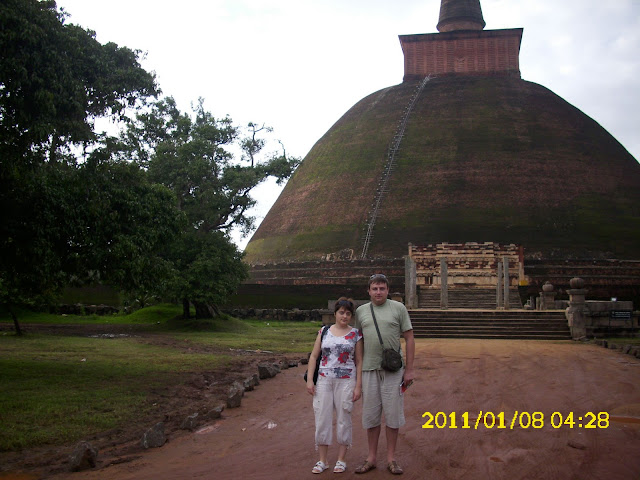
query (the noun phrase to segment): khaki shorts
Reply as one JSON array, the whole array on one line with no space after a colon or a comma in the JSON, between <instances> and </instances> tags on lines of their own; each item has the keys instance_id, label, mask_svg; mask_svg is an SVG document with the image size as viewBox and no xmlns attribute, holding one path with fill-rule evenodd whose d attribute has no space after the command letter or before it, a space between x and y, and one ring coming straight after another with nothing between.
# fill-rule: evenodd
<instances>
[{"instance_id":1,"label":"khaki shorts","mask_svg":"<svg viewBox=\"0 0 640 480\"><path fill-rule=\"evenodd\" d=\"M395 429L399 428L405 424L404 409L404 398L401 393L400 386L403 377L404 369L392 373L379 369L380 370L362 371L362 377L363 405L362 422L365 429L374 428L382 424L382 415L384 412L385 422L386 426Z\"/></svg>"}]
</instances>

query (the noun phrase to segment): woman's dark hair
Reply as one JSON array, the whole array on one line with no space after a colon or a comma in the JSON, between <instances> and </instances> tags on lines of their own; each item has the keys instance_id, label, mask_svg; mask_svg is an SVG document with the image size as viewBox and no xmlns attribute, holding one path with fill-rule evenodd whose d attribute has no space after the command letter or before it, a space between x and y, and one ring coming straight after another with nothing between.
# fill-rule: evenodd
<instances>
[{"instance_id":1,"label":"woman's dark hair","mask_svg":"<svg viewBox=\"0 0 640 480\"><path fill-rule=\"evenodd\" d=\"M351 312L352 316L353 314L354 316L355 312L354 304L352 300L345 297L340 297L336 302L334 308L334 314L342 307L344 307Z\"/></svg>"}]
</instances>

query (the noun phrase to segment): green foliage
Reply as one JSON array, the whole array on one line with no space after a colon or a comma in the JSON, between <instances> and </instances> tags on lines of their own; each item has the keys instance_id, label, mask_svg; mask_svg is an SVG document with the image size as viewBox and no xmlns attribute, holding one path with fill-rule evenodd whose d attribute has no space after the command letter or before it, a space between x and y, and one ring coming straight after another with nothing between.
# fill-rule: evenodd
<instances>
[{"instance_id":1,"label":"green foliage","mask_svg":"<svg viewBox=\"0 0 640 480\"><path fill-rule=\"evenodd\" d=\"M256 202L250 195L253 188L269 177L274 177L279 181L287 178L298 164L298 159L274 154L264 159L260 158L265 142L259 133L270 132L270 128L249 123L249 136L241 138L240 128L233 126L231 118L217 119L205 109L201 98L195 108L193 117L180 112L172 98L165 98L155 103L149 111L140 113L122 134L117 143L117 155L132 159L147 170L150 179L169 188L175 195L178 207L185 215L187 224L179 238L168 244L163 258L170 264L173 274L162 294L174 299L195 303L197 317L210 317L215 313L217 304L223 303L226 299L248 275L247 267L242 263L242 255L232 243L226 233L235 226L247 234L253 227L254 219L246 213ZM235 147L244 153L239 161L233 153Z\"/></svg>"},{"instance_id":2,"label":"green foliage","mask_svg":"<svg viewBox=\"0 0 640 480\"><path fill-rule=\"evenodd\" d=\"M73 208L72 196L64 184L75 175L74 167L62 165L56 168L43 165L24 177L7 179L7 196L0 194L6 209L3 213L4 219L0 228L3 234L0 240L3 253L0 263L0 297L4 303L31 304L46 301L54 296L65 280L64 271L68 258L64 253L69 232L74 229L76 219L74 215L67 215L69 209Z\"/></svg>"},{"instance_id":3,"label":"green foliage","mask_svg":"<svg viewBox=\"0 0 640 480\"><path fill-rule=\"evenodd\" d=\"M249 192L269 176L280 181L289 177L300 160L281 154L262 155L266 143L261 135L271 129L250 124L248 137L227 118L217 119L204 109L201 99L192 116L180 112L172 98L161 100L141 111L147 97L158 94L154 76L139 67L140 52L96 41L95 33L65 22L65 14L58 11L54 1L8 0L0 5L0 134L0 212L0 250L0 301L9 311L17 305L38 306L54 301L66 285L103 284L116 287L143 305L155 297L183 300L187 317L189 300L196 305L196 312L214 311L248 274L240 253L227 236L228 229L237 228L248 234L255 222L246 212L256 203ZM130 111L139 113L118 138L94 134L94 119L108 115L117 120L126 120ZM74 147L84 147L82 162L76 158Z\"/></svg>"},{"instance_id":4,"label":"green foliage","mask_svg":"<svg viewBox=\"0 0 640 480\"><path fill-rule=\"evenodd\" d=\"M281 154L272 154L260 159L265 140L259 136L260 132L271 132L270 128L249 123L249 135L241 138L242 131L232 124L231 118L217 119L205 109L202 98L194 109L193 118L179 111L173 98L169 97L155 103L150 111L138 114L134 123L130 124L120 138L119 155L133 159L148 169L151 179L168 187L175 193L180 209L185 212L192 226L200 231L209 232L237 227L248 233L253 227L254 219L246 213L256 203L250 194L252 189L269 177L275 177L279 182L288 178L299 163L299 159L287 156L285 151ZM243 152L239 162L233 154L234 148Z\"/></svg>"},{"instance_id":5,"label":"green foliage","mask_svg":"<svg viewBox=\"0 0 640 480\"><path fill-rule=\"evenodd\" d=\"M179 233L183 224L183 215L176 209L174 198L170 190L160 185L150 183L145 173L135 164L97 162L89 161L79 165L49 163L34 167L21 184L15 184L12 207L3 226L6 236L1 240L3 249L6 254L0 262L1 269L0 297L5 304L31 305L46 304L56 298L66 284L100 281L118 286L127 291L143 291L154 288L169 268L159 254L161 249Z\"/></svg>"},{"instance_id":6,"label":"green foliage","mask_svg":"<svg viewBox=\"0 0 640 480\"><path fill-rule=\"evenodd\" d=\"M150 182L147 173L136 164L119 162L95 162L91 160L81 168L82 177L81 181L82 191L77 195L86 199L76 215L84 220L82 231L86 237L78 241L77 255L84 260L82 271L91 271L103 282L118 286L126 292L134 292L139 296L157 288L171 272L171 266L161 255L166 245L180 234L185 223L184 215L175 207L175 198L169 188Z\"/></svg>"},{"instance_id":7,"label":"green foliage","mask_svg":"<svg viewBox=\"0 0 640 480\"><path fill-rule=\"evenodd\" d=\"M162 303L137 310L129 314L118 314L101 316L99 315L63 315L33 310L17 308L16 312L21 319L21 323L26 325L30 324L91 325L103 325L107 324L114 325L118 324L123 325L134 325L138 326L149 325L153 325L155 330L163 329L167 320L181 315L181 307L174 304ZM0 307L0 322L10 322L11 320L9 312Z\"/></svg>"},{"instance_id":8,"label":"green foliage","mask_svg":"<svg viewBox=\"0 0 640 480\"><path fill-rule=\"evenodd\" d=\"M138 62L139 53L113 44L102 45L94 39L95 33L67 23L53 1L8 0L0 4L0 125L0 213L0 249L3 253L0 263L0 301L6 305L35 305L45 303L56 297L71 277L85 277L90 273L106 279L134 283L135 272L144 269L131 258L133 253L145 251L155 242L166 241L167 231L151 228L150 222L166 223L167 230L174 228L170 219L178 215L170 211L171 194L168 190L152 185L132 168L123 165L86 163L79 165L70 150L73 145L94 143L93 123L96 117L107 115L122 119L125 109L157 91L154 76L141 68ZM139 235L128 236L135 224L127 222L143 222L134 227ZM114 219L108 217L114 213L128 218ZM98 228L100 223L109 225L112 230ZM156 216L143 218L144 212ZM134 183L133 193L127 195Z\"/></svg>"},{"instance_id":9,"label":"green foliage","mask_svg":"<svg viewBox=\"0 0 640 480\"><path fill-rule=\"evenodd\" d=\"M19 0L5 0L0 6L0 49L3 53L0 62L0 80L3 87L0 91L0 146L4 162L24 162L27 157L39 162L45 155L55 160L58 147L67 143L87 142L93 140L93 118L107 114L121 117L127 107L133 106L139 99L157 92L154 76L141 68L138 61L140 53L112 43L101 45L95 38L95 33L64 21L64 14L57 11L55 1Z\"/></svg>"},{"instance_id":10,"label":"green foliage","mask_svg":"<svg viewBox=\"0 0 640 480\"><path fill-rule=\"evenodd\" d=\"M167 252L167 259L172 263L174 274L173 280L169 284L166 294L178 299L186 298L195 304L207 304L218 305L225 302L226 298L234 292L241 281L248 277L248 268L242 261L242 254L223 232L216 231L208 233L197 231L185 231L169 248Z\"/></svg>"}]
</instances>

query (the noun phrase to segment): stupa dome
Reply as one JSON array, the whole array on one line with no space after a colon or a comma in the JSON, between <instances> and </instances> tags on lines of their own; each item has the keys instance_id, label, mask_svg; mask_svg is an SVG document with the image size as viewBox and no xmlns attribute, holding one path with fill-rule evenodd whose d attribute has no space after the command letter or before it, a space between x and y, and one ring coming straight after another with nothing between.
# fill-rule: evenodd
<instances>
[{"instance_id":1,"label":"stupa dome","mask_svg":"<svg viewBox=\"0 0 640 480\"><path fill-rule=\"evenodd\" d=\"M619 142L591 118L543 86L510 76L446 76L428 81L413 106L396 158L396 163L380 205L368 256L398 257L406 255L408 243L467 242L491 241L522 244L528 257L583 257L640 258L640 165ZM352 249L356 257L360 253L368 217L387 159L388 148L419 81L410 80L369 95L351 108L313 147L281 193L246 248L248 262L317 259L327 253Z\"/></svg>"}]
</instances>

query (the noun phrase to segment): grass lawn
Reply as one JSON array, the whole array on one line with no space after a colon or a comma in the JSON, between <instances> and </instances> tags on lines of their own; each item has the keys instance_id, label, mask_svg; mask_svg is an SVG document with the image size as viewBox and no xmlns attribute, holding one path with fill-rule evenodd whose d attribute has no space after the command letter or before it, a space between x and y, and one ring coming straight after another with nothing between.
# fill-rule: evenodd
<instances>
[{"instance_id":1,"label":"grass lawn","mask_svg":"<svg viewBox=\"0 0 640 480\"><path fill-rule=\"evenodd\" d=\"M159 304L139 310L127 315L120 314L100 316L96 315L63 315L40 312L34 312L26 310L19 310L17 314L18 320L20 324L82 324L86 325L107 324L146 324L150 325L157 324L166 324L172 319L182 314L182 307L177 305L167 304ZM7 323L13 323L13 322L8 312L0 310L0 322Z\"/></svg>"},{"instance_id":2,"label":"grass lawn","mask_svg":"<svg viewBox=\"0 0 640 480\"><path fill-rule=\"evenodd\" d=\"M180 306L162 305L147 308L126 316L95 317L61 316L23 312L19 318L22 325L55 323L78 324L125 324L148 325L154 331L178 340L178 344L151 345L140 342L135 336L114 338L33 334L17 336L11 332L0 333L0 451L18 450L35 446L72 442L95 433L115 428L151 409L150 392L160 386L180 382L185 373L202 372L230 364L235 360L231 355L196 352L183 347L190 345L202 344L223 349L269 350L275 353L310 352L319 325L315 323L248 321L226 317L206 322L185 322L174 318L181 312ZM8 316L0 315L0 323L13 323Z\"/></svg>"}]
</instances>

